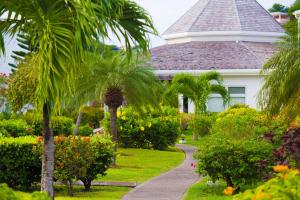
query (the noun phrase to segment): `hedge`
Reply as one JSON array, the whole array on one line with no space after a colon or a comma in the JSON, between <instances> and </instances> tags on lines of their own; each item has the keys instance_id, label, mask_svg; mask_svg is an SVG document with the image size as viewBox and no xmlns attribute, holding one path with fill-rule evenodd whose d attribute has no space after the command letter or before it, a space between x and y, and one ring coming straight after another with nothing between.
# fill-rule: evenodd
<instances>
[{"instance_id":1,"label":"hedge","mask_svg":"<svg viewBox=\"0 0 300 200\"><path fill-rule=\"evenodd\" d=\"M21 137L17 138L0 138L0 183L7 183L11 187L16 188L27 189L32 186L33 183L40 181L41 167L41 162L39 153L33 151L33 147L35 143L36 139L35 137Z\"/></svg>"}]
</instances>

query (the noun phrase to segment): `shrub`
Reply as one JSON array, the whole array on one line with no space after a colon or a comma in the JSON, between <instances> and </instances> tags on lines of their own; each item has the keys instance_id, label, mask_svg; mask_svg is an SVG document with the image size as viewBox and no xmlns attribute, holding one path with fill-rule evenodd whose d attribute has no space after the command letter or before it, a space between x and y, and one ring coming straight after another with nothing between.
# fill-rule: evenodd
<instances>
[{"instance_id":1,"label":"shrub","mask_svg":"<svg viewBox=\"0 0 300 200\"><path fill-rule=\"evenodd\" d=\"M247 139L256 138L262 135L267 132L273 131L281 134L283 129L284 130L288 127L284 122L277 118L273 118L270 122L267 117L261 113L253 109L245 107L237 108L233 107L224 112L218 114L217 117L216 122L213 127L212 132L214 134L218 134L223 135L228 138L235 139Z\"/></svg>"},{"instance_id":2,"label":"shrub","mask_svg":"<svg viewBox=\"0 0 300 200\"><path fill-rule=\"evenodd\" d=\"M81 109L82 115L81 124L84 125L89 125L90 127L97 128L100 126L100 122L104 117L104 111L103 109L98 107L87 106Z\"/></svg>"},{"instance_id":3,"label":"shrub","mask_svg":"<svg viewBox=\"0 0 300 200\"><path fill-rule=\"evenodd\" d=\"M83 180L86 190L89 190L92 181L96 178L97 174L105 175L105 172L108 168L110 166L113 154L113 149L111 139L103 136L91 137L77 137L71 136L67 137L61 136L56 136L54 141L56 146L55 147L55 168L54 175L55 179L65 182L69 185L69 189L70 196L72 193L72 179Z\"/></svg>"},{"instance_id":4,"label":"shrub","mask_svg":"<svg viewBox=\"0 0 300 200\"><path fill-rule=\"evenodd\" d=\"M0 184L0 199L3 200L21 200L24 199L17 194L11 189L4 184ZM50 200L50 199L46 193L38 192L34 192L33 194L32 192L31 199L29 200Z\"/></svg>"},{"instance_id":5,"label":"shrub","mask_svg":"<svg viewBox=\"0 0 300 200\"><path fill-rule=\"evenodd\" d=\"M282 137L282 144L279 148L274 151L274 155L278 164L286 164L295 165L296 167L300 167L300 128L291 128L291 129L285 132ZM274 135L268 135L270 141L273 141L272 136Z\"/></svg>"},{"instance_id":6,"label":"shrub","mask_svg":"<svg viewBox=\"0 0 300 200\"><path fill-rule=\"evenodd\" d=\"M79 132L78 132L80 136L92 136L93 134L93 128L89 127L91 126L85 125L87 126L82 126L79 128Z\"/></svg>"},{"instance_id":7,"label":"shrub","mask_svg":"<svg viewBox=\"0 0 300 200\"><path fill-rule=\"evenodd\" d=\"M25 136L29 134L28 133L27 131L29 127L27 123L23 120L19 119L9 119L11 120L6 120L0 121L0 128L1 130L5 130L7 133L13 137Z\"/></svg>"},{"instance_id":8,"label":"shrub","mask_svg":"<svg viewBox=\"0 0 300 200\"><path fill-rule=\"evenodd\" d=\"M131 108L125 108L122 112L118 112L118 118L117 122L118 126L119 144L124 147L129 148L153 148L155 149L164 150L168 148L168 146L175 144L179 136L180 130L180 123L175 109L165 108L159 113L158 111L154 111L150 112L145 115L141 115L136 112ZM108 125L108 121L102 124Z\"/></svg>"},{"instance_id":9,"label":"shrub","mask_svg":"<svg viewBox=\"0 0 300 200\"><path fill-rule=\"evenodd\" d=\"M194 118L191 124L190 129L199 136L203 136L209 134L212 128L212 127L216 120L216 115L206 113L208 114L196 115Z\"/></svg>"},{"instance_id":10,"label":"shrub","mask_svg":"<svg viewBox=\"0 0 300 200\"><path fill-rule=\"evenodd\" d=\"M26 189L30 187L35 183L40 181L41 167L40 153L33 152L33 147L36 140L34 137L20 137L18 138L0 138L0 183L7 183L10 187L17 188Z\"/></svg>"},{"instance_id":11,"label":"shrub","mask_svg":"<svg viewBox=\"0 0 300 200\"><path fill-rule=\"evenodd\" d=\"M215 181L219 179L224 179L229 187L240 186L246 183L253 183L262 179L263 176L267 173L268 167L268 163L272 163L273 159L268 161L264 159L272 157L272 145L266 142L258 141L254 140L242 141L236 141L220 137L208 137L203 144L199 149L200 149L197 155L199 166L199 173L202 174L208 175Z\"/></svg>"},{"instance_id":12,"label":"shrub","mask_svg":"<svg viewBox=\"0 0 300 200\"><path fill-rule=\"evenodd\" d=\"M298 170L290 170L286 173L282 173L277 176L277 177L270 180L253 190L248 190L241 194L235 196L233 200L238 200L267 199L272 199L289 200L293 200L300 199L300 175Z\"/></svg>"},{"instance_id":13,"label":"shrub","mask_svg":"<svg viewBox=\"0 0 300 200\"><path fill-rule=\"evenodd\" d=\"M53 134L56 135L63 135L67 136L72 134L72 130L73 120L70 118L62 116L51 117L51 127L53 130Z\"/></svg>"},{"instance_id":14,"label":"shrub","mask_svg":"<svg viewBox=\"0 0 300 200\"><path fill-rule=\"evenodd\" d=\"M183 131L187 130L192 121L194 117L194 114L182 113L180 113L179 116L180 120L181 130Z\"/></svg>"}]
</instances>

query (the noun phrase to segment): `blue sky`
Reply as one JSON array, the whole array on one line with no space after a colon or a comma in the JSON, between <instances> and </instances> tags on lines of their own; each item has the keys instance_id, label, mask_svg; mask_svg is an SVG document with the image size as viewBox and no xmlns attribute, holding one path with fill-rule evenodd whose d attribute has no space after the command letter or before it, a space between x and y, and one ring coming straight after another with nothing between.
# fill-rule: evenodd
<instances>
[{"instance_id":1,"label":"blue sky","mask_svg":"<svg viewBox=\"0 0 300 200\"><path fill-rule=\"evenodd\" d=\"M162 33L171 25L190 8L198 1L196 0L134 0L146 9L151 15L154 21L156 27L160 34ZM7 63L12 62L10 57L11 51L17 48L16 41L6 41L7 50L7 54L6 58L0 58L0 72L9 72L9 69ZM257 0L261 5L267 9L271 7L275 3L280 3L285 5L289 5L293 3L293 0ZM164 44L163 38L159 37L151 37L152 47L158 46Z\"/></svg>"}]
</instances>

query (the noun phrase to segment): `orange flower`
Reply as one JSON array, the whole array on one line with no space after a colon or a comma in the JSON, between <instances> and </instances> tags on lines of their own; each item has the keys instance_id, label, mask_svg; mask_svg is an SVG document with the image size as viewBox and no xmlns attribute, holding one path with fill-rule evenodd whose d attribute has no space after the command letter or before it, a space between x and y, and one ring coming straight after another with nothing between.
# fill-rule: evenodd
<instances>
[{"instance_id":1,"label":"orange flower","mask_svg":"<svg viewBox=\"0 0 300 200\"><path fill-rule=\"evenodd\" d=\"M232 195L234 192L234 188L232 187L228 187L224 190L224 194L228 196Z\"/></svg>"},{"instance_id":2,"label":"orange flower","mask_svg":"<svg viewBox=\"0 0 300 200\"><path fill-rule=\"evenodd\" d=\"M276 165L278 166L274 166L273 169L275 172L280 173L289 171L289 167L285 165Z\"/></svg>"},{"instance_id":3,"label":"orange flower","mask_svg":"<svg viewBox=\"0 0 300 200\"><path fill-rule=\"evenodd\" d=\"M87 142L90 142L91 138L90 140L90 137L86 137L83 139Z\"/></svg>"},{"instance_id":4,"label":"orange flower","mask_svg":"<svg viewBox=\"0 0 300 200\"><path fill-rule=\"evenodd\" d=\"M38 136L37 139L36 143L40 143L43 139L43 137L42 136Z\"/></svg>"}]
</instances>

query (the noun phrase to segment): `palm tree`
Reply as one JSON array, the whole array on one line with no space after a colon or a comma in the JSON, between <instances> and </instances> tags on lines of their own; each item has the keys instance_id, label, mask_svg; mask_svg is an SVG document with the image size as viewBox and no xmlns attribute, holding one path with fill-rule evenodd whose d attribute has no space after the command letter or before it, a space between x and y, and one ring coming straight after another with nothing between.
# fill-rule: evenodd
<instances>
[{"instance_id":1,"label":"palm tree","mask_svg":"<svg viewBox=\"0 0 300 200\"><path fill-rule=\"evenodd\" d=\"M195 105L195 114L196 116L206 112L206 104L209 98L210 94L216 93L221 95L224 101L224 106L228 102L229 96L227 90L222 83L222 78L219 73L215 72L209 72L196 76L189 74L179 74L175 76L173 80L171 85L164 95L167 97L174 93L178 94L182 94L186 97L193 101ZM193 137L196 141L198 138L198 134L194 131Z\"/></svg>"},{"instance_id":2,"label":"palm tree","mask_svg":"<svg viewBox=\"0 0 300 200\"><path fill-rule=\"evenodd\" d=\"M103 1L101 0L32 0L28 1L20 0L1 0L0 5L0 41L0 53L5 53L4 35L13 37L19 34L27 34L31 37L30 44L33 49L37 49L31 56L28 62L29 66L37 68L37 87L35 93L35 107L39 110L43 112L43 129L44 143L42 165L42 171L41 190L47 192L54 199L53 182L54 160L54 152L53 133L49 126L50 116L59 112L62 105L74 91L73 84L76 75L83 66L82 58L87 47L92 47L96 40L102 40L109 37L109 33L115 33L120 40L123 38L128 51L128 55L131 55L131 43L137 43L142 50L147 51L149 44L147 38L149 33L156 33L153 27L152 20L142 8L132 1L128 0Z\"/></svg>"},{"instance_id":3,"label":"palm tree","mask_svg":"<svg viewBox=\"0 0 300 200\"><path fill-rule=\"evenodd\" d=\"M300 42L297 35L297 23L294 23L293 27L294 28L288 31L289 35L285 37L277 44L278 48L278 52L265 64L261 73L267 76L264 85L260 92L259 98L259 102L262 108L268 112L270 116L278 115L279 114L283 114L288 121L293 120L300 112L300 55Z\"/></svg>"},{"instance_id":4,"label":"palm tree","mask_svg":"<svg viewBox=\"0 0 300 200\"><path fill-rule=\"evenodd\" d=\"M100 55L94 54L95 58L91 59L92 63L88 63L89 69L85 74L82 74L78 81L78 88L77 92L78 98L84 101L98 99L102 100L109 108L110 118L110 131L114 144L115 142L114 150L115 152L113 165L116 165L116 155L118 138L116 120L117 122L117 111L119 107L123 105L126 100L126 105L131 105L136 108L141 109L150 106L158 106L158 98L156 92L161 83L150 68L142 66L138 60L134 59L130 61L120 52L110 52Z\"/></svg>"}]
</instances>

